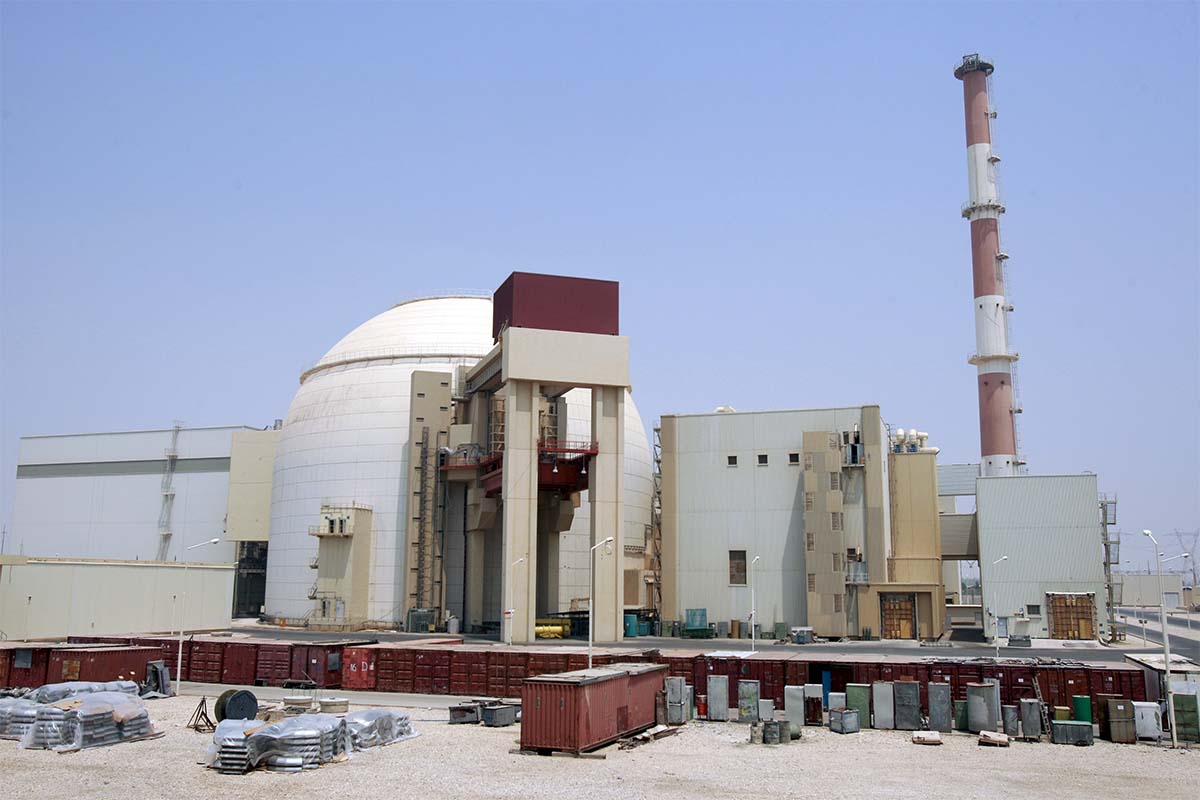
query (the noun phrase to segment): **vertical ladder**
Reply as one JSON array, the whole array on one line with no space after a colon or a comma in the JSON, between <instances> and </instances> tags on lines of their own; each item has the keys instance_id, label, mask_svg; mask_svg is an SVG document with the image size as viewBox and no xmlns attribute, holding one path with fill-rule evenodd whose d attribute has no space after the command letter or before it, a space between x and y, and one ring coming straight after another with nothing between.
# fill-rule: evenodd
<instances>
[{"instance_id":1,"label":"vertical ladder","mask_svg":"<svg viewBox=\"0 0 1200 800\"><path fill-rule=\"evenodd\" d=\"M431 507L435 488L431 485L434 477L434 470L430 468L429 426L423 426L418 453L419 460L416 469L418 478L416 519L418 523L415 561L416 579L413 608L428 608L432 606L433 540L433 533L430 529L433 515Z\"/></svg>"},{"instance_id":2,"label":"vertical ladder","mask_svg":"<svg viewBox=\"0 0 1200 800\"><path fill-rule=\"evenodd\" d=\"M177 468L179 435L184 423L180 421L176 420L173 425L170 447L164 451L165 465L161 483L161 501L158 528L160 536L156 558L160 561L166 560L172 536L172 516L175 493L173 486L173 478Z\"/></svg>"},{"instance_id":3,"label":"vertical ladder","mask_svg":"<svg viewBox=\"0 0 1200 800\"><path fill-rule=\"evenodd\" d=\"M653 492L651 510L651 569L653 580L651 595L651 608L661 615L662 603L661 576L662 577L662 462L661 427L656 426L653 430L653 440L652 451L653 455L652 468Z\"/></svg>"}]
</instances>

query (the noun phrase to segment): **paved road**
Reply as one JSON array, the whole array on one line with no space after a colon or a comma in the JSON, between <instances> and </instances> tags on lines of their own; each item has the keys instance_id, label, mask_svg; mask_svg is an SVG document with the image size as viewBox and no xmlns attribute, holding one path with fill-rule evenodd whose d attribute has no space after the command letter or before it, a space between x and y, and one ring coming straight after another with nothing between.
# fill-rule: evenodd
<instances>
[{"instance_id":1,"label":"paved road","mask_svg":"<svg viewBox=\"0 0 1200 800\"><path fill-rule=\"evenodd\" d=\"M807 645L777 644L772 640L759 640L758 649L764 652L794 654L892 655L917 659L937 656L990 657L996 652L992 646L979 642L956 642L950 647L920 647L914 642L873 641L869 642L845 642ZM1105 663L1122 663L1126 652L1156 652L1152 638L1151 644L1144 648L1108 648L1094 643L1058 644L1053 647L1000 647L1000 657L1023 658L1056 658ZM235 627L234 632L259 637L299 641L357 638L376 639L380 641L413 642L438 638L446 638L446 634L418 634L383 631L346 634L248 625ZM637 637L604 648L721 651L750 651L751 641L727 639L693 640L664 637ZM538 640L538 647L586 646L586 639ZM463 635L467 642L497 643L497 637Z\"/></svg>"},{"instance_id":2,"label":"paved road","mask_svg":"<svg viewBox=\"0 0 1200 800\"><path fill-rule=\"evenodd\" d=\"M1189 634L1186 618L1178 616L1168 616L1168 627L1170 644L1172 653L1184 656L1200 662L1200 619L1192 619L1192 627ZM1159 626L1159 618L1156 610L1152 610L1148 613L1143 613L1142 617L1146 619L1145 634L1154 652L1161 652L1162 636ZM1122 609L1121 613L1128 617L1127 643L1140 642L1143 637L1143 627L1137 616L1138 612L1133 609Z\"/></svg>"}]
</instances>

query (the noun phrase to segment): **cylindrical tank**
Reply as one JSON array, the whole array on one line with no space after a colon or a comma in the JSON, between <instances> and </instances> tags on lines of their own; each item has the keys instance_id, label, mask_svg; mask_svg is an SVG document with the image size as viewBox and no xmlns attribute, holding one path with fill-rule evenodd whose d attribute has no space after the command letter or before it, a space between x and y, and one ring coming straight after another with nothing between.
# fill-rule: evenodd
<instances>
[{"instance_id":1,"label":"cylindrical tank","mask_svg":"<svg viewBox=\"0 0 1200 800\"><path fill-rule=\"evenodd\" d=\"M1073 720L1091 722L1093 718L1092 712L1091 699L1089 695L1072 695Z\"/></svg>"},{"instance_id":2,"label":"cylindrical tank","mask_svg":"<svg viewBox=\"0 0 1200 800\"><path fill-rule=\"evenodd\" d=\"M638 634L638 619L636 614L626 614L624 617L624 634L626 638L635 638Z\"/></svg>"}]
</instances>

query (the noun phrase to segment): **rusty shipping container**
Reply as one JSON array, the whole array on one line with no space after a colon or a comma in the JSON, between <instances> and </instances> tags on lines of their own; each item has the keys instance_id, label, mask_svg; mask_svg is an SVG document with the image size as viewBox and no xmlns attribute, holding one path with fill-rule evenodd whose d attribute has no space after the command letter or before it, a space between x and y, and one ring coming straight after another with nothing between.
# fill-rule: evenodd
<instances>
[{"instance_id":1,"label":"rusty shipping container","mask_svg":"<svg viewBox=\"0 0 1200 800\"><path fill-rule=\"evenodd\" d=\"M384 645L347 646L343 649L342 664L342 688L349 690L376 690L376 676L377 650Z\"/></svg>"},{"instance_id":2,"label":"rusty shipping container","mask_svg":"<svg viewBox=\"0 0 1200 800\"><path fill-rule=\"evenodd\" d=\"M293 643L291 681L311 681L317 688L340 688L342 673L342 656L344 648L348 646L359 646L377 643L375 639L353 639L349 640L310 642Z\"/></svg>"},{"instance_id":3,"label":"rusty shipping container","mask_svg":"<svg viewBox=\"0 0 1200 800\"><path fill-rule=\"evenodd\" d=\"M140 683L146 680L146 663L160 659L161 649L153 647L125 646L102 646L85 648L62 648L51 651L46 676L46 682L87 681L101 682L119 680L131 680Z\"/></svg>"},{"instance_id":4,"label":"rusty shipping container","mask_svg":"<svg viewBox=\"0 0 1200 800\"><path fill-rule=\"evenodd\" d=\"M529 678L524 681L522 692L521 749L536 751L586 752L655 725L655 699L663 690L667 670L664 664L619 663L603 667Z\"/></svg>"},{"instance_id":5,"label":"rusty shipping container","mask_svg":"<svg viewBox=\"0 0 1200 800\"><path fill-rule=\"evenodd\" d=\"M253 642L230 640L223 643L224 649L221 670L221 683L236 685L253 685L257 675L258 644Z\"/></svg>"},{"instance_id":6,"label":"rusty shipping container","mask_svg":"<svg viewBox=\"0 0 1200 800\"><path fill-rule=\"evenodd\" d=\"M0 687L9 688L35 688L47 683L47 673L50 654L54 648L63 646L59 644L6 641L0 643Z\"/></svg>"},{"instance_id":7,"label":"rusty shipping container","mask_svg":"<svg viewBox=\"0 0 1200 800\"><path fill-rule=\"evenodd\" d=\"M263 642L258 644L258 652L255 676L255 684L261 686L283 686L290 676L293 645L289 643L269 643Z\"/></svg>"}]
</instances>

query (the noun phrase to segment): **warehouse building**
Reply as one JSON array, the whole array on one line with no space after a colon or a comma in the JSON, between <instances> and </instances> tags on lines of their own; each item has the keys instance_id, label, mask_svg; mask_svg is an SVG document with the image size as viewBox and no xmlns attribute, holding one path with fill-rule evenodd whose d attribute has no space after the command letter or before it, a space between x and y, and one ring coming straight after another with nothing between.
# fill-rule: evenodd
<instances>
[{"instance_id":1,"label":"warehouse building","mask_svg":"<svg viewBox=\"0 0 1200 800\"><path fill-rule=\"evenodd\" d=\"M1184 576L1180 574L1164 572L1160 583L1159 575L1155 572L1123 572L1116 575L1122 587L1121 606L1141 608L1164 605L1167 610L1185 607L1185 598Z\"/></svg>"},{"instance_id":2,"label":"warehouse building","mask_svg":"<svg viewBox=\"0 0 1200 800\"><path fill-rule=\"evenodd\" d=\"M708 414L669 415L662 418L662 610L665 619L681 619L688 608L706 608L710 620L748 619L754 590L758 624L766 630L778 623L812 627L822 636L881 636L889 638L936 638L942 632L944 617L934 448L919 440L895 442L876 405L858 407L741 413L725 407Z\"/></svg>"}]
</instances>

